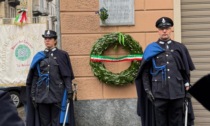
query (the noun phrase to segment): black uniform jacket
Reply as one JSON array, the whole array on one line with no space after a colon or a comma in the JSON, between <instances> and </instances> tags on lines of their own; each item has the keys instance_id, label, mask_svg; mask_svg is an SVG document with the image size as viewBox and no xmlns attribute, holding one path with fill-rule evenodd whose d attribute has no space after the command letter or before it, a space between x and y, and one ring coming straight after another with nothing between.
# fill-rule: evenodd
<instances>
[{"instance_id":1,"label":"black uniform jacket","mask_svg":"<svg viewBox=\"0 0 210 126\"><path fill-rule=\"evenodd\" d=\"M36 108L35 109L32 103L31 92L31 88L34 74L34 70L36 70L36 64L40 62L41 60L45 58L45 56L44 52L41 51L36 54L33 59L31 65L26 82L27 100L27 114L26 125L29 126L40 126L38 112ZM70 77L72 81L74 78L74 76L71 64L68 53L64 51L57 49L56 49L53 54L57 59L56 60L59 66L59 69L62 77ZM70 103L69 110L70 117L69 115L69 119L70 125L68 126L73 126L75 125L74 112L73 106L73 102L71 99Z\"/></svg>"},{"instance_id":2,"label":"black uniform jacket","mask_svg":"<svg viewBox=\"0 0 210 126\"><path fill-rule=\"evenodd\" d=\"M135 81L137 92L138 99L137 104L137 114L142 117L141 118L142 126L155 126L155 122L154 115L153 107L152 103L148 100L142 81L142 73L144 69L144 66L148 64L147 63L151 62L151 59L157 55L165 51L165 50L160 47L156 42L152 42L154 43L149 44L145 50L143 56L143 60L142 60L140 68L136 78ZM178 42L172 41L173 45L171 48L173 50L172 54L174 58L176 63L179 70L185 72L185 78L189 83L190 74L190 70L191 70L195 69L190 56L186 47L182 44Z\"/></svg>"},{"instance_id":3,"label":"black uniform jacket","mask_svg":"<svg viewBox=\"0 0 210 126\"><path fill-rule=\"evenodd\" d=\"M18 115L17 109L12 101L10 96L9 93L5 92L0 90L0 107L1 105L0 112L0 126L24 126L24 123Z\"/></svg>"}]
</instances>

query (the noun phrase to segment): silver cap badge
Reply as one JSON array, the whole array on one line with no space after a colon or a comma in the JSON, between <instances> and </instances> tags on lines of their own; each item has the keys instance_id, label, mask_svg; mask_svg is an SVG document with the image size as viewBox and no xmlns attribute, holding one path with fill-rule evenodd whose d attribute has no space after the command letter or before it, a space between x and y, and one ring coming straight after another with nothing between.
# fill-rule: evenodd
<instances>
[{"instance_id":1,"label":"silver cap badge","mask_svg":"<svg viewBox=\"0 0 210 126\"><path fill-rule=\"evenodd\" d=\"M47 33L47 35L50 35L50 30L48 30Z\"/></svg>"},{"instance_id":2,"label":"silver cap badge","mask_svg":"<svg viewBox=\"0 0 210 126\"><path fill-rule=\"evenodd\" d=\"M162 18L162 23L165 23L166 22L164 18Z\"/></svg>"}]
</instances>

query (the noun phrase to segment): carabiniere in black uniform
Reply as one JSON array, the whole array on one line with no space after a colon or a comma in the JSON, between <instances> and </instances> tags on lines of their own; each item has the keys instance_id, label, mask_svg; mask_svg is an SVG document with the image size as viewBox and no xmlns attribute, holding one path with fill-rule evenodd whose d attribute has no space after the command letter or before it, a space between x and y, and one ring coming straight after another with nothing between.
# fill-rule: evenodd
<instances>
[{"instance_id":1,"label":"carabiniere in black uniform","mask_svg":"<svg viewBox=\"0 0 210 126\"><path fill-rule=\"evenodd\" d=\"M185 87L183 78L181 72L178 68L176 64L176 62L172 54L174 50L173 47L173 45L175 42L171 40L167 41L163 42L165 41L158 40L157 42L165 51L162 53L156 56L152 59L152 69L148 70L149 72L152 76L152 92L155 97L155 98L170 99L174 99L183 98L185 95ZM162 69L158 69L157 67L161 67L160 66L164 67ZM147 84L148 83L144 83L146 87ZM188 80L185 80L185 84L186 82Z\"/></svg>"},{"instance_id":2,"label":"carabiniere in black uniform","mask_svg":"<svg viewBox=\"0 0 210 126\"><path fill-rule=\"evenodd\" d=\"M183 106L186 94L186 90L188 89L190 81L190 71L195 69L194 65L187 49L183 44L170 39L171 27L173 26L173 22L170 18L166 17L161 17L156 23L160 37L158 41L149 44L144 51L143 58L138 74L135 80L138 98L137 113L141 118L142 126L184 126L184 121ZM194 118L192 107L188 110L188 124L192 126ZM190 102L188 106L191 106Z\"/></svg>"},{"instance_id":3,"label":"carabiniere in black uniform","mask_svg":"<svg viewBox=\"0 0 210 126\"><path fill-rule=\"evenodd\" d=\"M26 83L27 95L27 104L28 108L27 119L27 126L57 126L64 123L68 124L68 126L75 126L74 116L73 101L72 81L74 78L74 76L70 60L68 53L54 46L49 48L48 42L56 42L57 36L55 31L50 30L46 30L44 35L42 35L45 39L45 43L47 48L43 51L38 52L34 57L31 64ZM64 122L61 117L63 116L60 112L67 108L60 108L64 105L66 100L70 102L68 118L67 117L68 122ZM49 40L46 39L51 39Z\"/></svg>"},{"instance_id":4,"label":"carabiniere in black uniform","mask_svg":"<svg viewBox=\"0 0 210 126\"><path fill-rule=\"evenodd\" d=\"M55 115L60 115L61 104L63 97L64 90L65 88L68 92L72 91L71 81L71 77L67 76L62 76L60 69L62 67L61 64L59 64L57 60L61 61L62 55L59 54L67 55L64 51L60 50L55 47L56 48L50 49L52 50L46 49L44 51L46 58L42 59L37 66L38 68L34 71L33 82L32 81L31 96L33 100L34 98L36 105L37 103L40 119L40 121L47 124L50 123L45 120L45 115L41 115L47 112L51 111L52 117L56 117L57 118L53 118L52 122L53 126L59 125L59 117ZM65 68L68 69L68 68L69 67Z\"/></svg>"},{"instance_id":5,"label":"carabiniere in black uniform","mask_svg":"<svg viewBox=\"0 0 210 126\"><path fill-rule=\"evenodd\" d=\"M159 126L173 126L170 124L176 124L176 123L172 121L183 121L184 117L183 116L183 106L185 94L186 93L185 88L185 84L190 82L188 76L185 71L180 69L181 68L177 67L182 65L182 63L179 63L178 57L182 57L179 55L177 58L175 54L178 54L178 50L176 49L177 45L181 44L177 42L172 40L163 41L159 39L156 43L165 50L161 53L152 58L150 62L146 65L142 77L143 75L143 81L144 89L146 90L150 90L152 93L155 99L154 104L155 108L154 113L155 113L156 125ZM167 122L166 114L168 118L169 116L169 120ZM158 124L158 120L163 120L159 123ZM180 125L183 122L179 122Z\"/></svg>"},{"instance_id":6,"label":"carabiniere in black uniform","mask_svg":"<svg viewBox=\"0 0 210 126\"><path fill-rule=\"evenodd\" d=\"M58 65L59 67L59 65L56 60L58 58L56 57L55 57L53 53L59 50L57 48L53 48L52 50L47 49L44 51L46 55L46 58L41 61L40 61L39 65L40 69L41 70L36 72L37 77L36 75L33 85L32 83L32 97L34 97L37 104L38 103L60 103L62 100L64 89L66 87L69 91L70 89L70 80L67 80L69 78L62 78L60 72ZM45 74L49 74L49 77L45 77L48 78L43 80L43 77ZM67 81L65 86L63 79L64 80ZM38 76L40 74L43 76ZM69 81L69 83L67 82Z\"/></svg>"}]
</instances>

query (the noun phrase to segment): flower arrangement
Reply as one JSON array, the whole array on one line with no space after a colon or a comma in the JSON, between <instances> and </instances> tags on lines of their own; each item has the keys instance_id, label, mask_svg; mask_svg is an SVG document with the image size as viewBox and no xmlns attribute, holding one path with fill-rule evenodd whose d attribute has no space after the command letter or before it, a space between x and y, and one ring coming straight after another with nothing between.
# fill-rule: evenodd
<instances>
[{"instance_id":1,"label":"flower arrangement","mask_svg":"<svg viewBox=\"0 0 210 126\"><path fill-rule=\"evenodd\" d=\"M105 8L103 7L98 11L95 13L99 15L102 22L104 22L107 18L108 20L109 13L108 15L108 10Z\"/></svg>"}]
</instances>

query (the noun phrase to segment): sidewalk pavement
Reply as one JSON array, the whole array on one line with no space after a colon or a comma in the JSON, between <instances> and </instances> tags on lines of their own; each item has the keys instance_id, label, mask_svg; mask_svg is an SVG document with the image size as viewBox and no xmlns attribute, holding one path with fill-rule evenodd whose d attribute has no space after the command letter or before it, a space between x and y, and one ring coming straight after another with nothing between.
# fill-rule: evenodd
<instances>
[{"instance_id":1,"label":"sidewalk pavement","mask_svg":"<svg viewBox=\"0 0 210 126\"><path fill-rule=\"evenodd\" d=\"M25 114L24 107L22 106L18 108L17 109L17 110L19 114L19 115L22 119L23 120L25 121Z\"/></svg>"}]
</instances>

